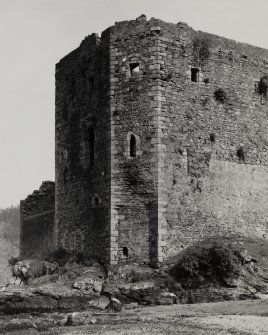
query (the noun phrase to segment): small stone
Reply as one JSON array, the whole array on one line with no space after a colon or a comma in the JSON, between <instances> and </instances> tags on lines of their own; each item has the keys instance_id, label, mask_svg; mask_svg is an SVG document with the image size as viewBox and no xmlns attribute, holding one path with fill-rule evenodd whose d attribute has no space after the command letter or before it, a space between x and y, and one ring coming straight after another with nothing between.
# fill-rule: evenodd
<instances>
[{"instance_id":1,"label":"small stone","mask_svg":"<svg viewBox=\"0 0 268 335\"><path fill-rule=\"evenodd\" d=\"M106 308L110 311L118 312L122 311L122 304L119 300L115 298L111 298L109 305Z\"/></svg>"},{"instance_id":2,"label":"small stone","mask_svg":"<svg viewBox=\"0 0 268 335\"><path fill-rule=\"evenodd\" d=\"M90 321L90 324L94 324L98 321L97 320L96 318L92 318Z\"/></svg>"},{"instance_id":3,"label":"small stone","mask_svg":"<svg viewBox=\"0 0 268 335\"><path fill-rule=\"evenodd\" d=\"M67 317L67 320L65 324L66 326L70 326L73 325L74 321L75 313L71 313L73 314L69 314Z\"/></svg>"}]
</instances>

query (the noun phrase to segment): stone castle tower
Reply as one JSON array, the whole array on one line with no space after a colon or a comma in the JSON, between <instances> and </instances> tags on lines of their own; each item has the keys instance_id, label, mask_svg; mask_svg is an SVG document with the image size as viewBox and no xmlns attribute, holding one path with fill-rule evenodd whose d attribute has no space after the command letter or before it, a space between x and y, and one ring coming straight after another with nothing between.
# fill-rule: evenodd
<instances>
[{"instance_id":1,"label":"stone castle tower","mask_svg":"<svg viewBox=\"0 0 268 335\"><path fill-rule=\"evenodd\" d=\"M172 24L153 18L148 21L143 15L135 20L117 23L103 32L100 39L95 33L86 37L78 48L62 59L56 66L56 150L55 223L54 227L55 245L77 252L81 251L111 264L127 261L158 263L176 254L194 242L209 237L224 235L254 236L267 239L268 206L268 105L261 79L268 73L268 50L255 47L194 30L184 23Z\"/></svg>"}]
</instances>

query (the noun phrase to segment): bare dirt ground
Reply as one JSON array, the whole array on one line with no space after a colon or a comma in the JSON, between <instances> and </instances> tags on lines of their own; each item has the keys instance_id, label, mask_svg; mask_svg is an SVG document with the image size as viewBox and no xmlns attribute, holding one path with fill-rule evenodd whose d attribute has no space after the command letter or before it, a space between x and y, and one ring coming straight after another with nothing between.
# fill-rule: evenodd
<instances>
[{"instance_id":1,"label":"bare dirt ground","mask_svg":"<svg viewBox=\"0 0 268 335\"><path fill-rule=\"evenodd\" d=\"M246 301L239 301L216 303L209 303L189 305L178 305L151 307L147 307L132 309L126 309L119 313L98 313L94 312L89 316L94 318L96 323L84 325L62 326L57 326L49 330L44 330L41 334L46 335L86 335L90 334L121 335L136 335L145 334L156 335L160 334L183 335L259 335L268 334L268 300L250 300ZM35 335L41 333L35 329L27 329L23 330L3 333L10 335Z\"/></svg>"}]
</instances>

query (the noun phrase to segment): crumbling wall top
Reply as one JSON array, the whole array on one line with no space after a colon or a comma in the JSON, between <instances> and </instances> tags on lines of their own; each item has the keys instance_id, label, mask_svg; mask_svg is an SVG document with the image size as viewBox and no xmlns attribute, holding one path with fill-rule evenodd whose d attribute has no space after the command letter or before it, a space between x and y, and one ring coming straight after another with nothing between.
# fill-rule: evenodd
<instances>
[{"instance_id":1,"label":"crumbling wall top","mask_svg":"<svg viewBox=\"0 0 268 335\"><path fill-rule=\"evenodd\" d=\"M51 181L44 181L41 185L39 189L40 190L34 190L32 194L28 195L26 199L20 202L21 214L25 217L42 213L43 212L54 209L55 203L55 182Z\"/></svg>"}]
</instances>

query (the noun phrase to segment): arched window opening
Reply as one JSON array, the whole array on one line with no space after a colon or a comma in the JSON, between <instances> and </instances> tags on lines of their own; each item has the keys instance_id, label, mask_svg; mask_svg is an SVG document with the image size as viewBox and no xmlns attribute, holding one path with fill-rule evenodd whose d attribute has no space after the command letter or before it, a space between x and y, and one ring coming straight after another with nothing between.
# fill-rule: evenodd
<instances>
[{"instance_id":1,"label":"arched window opening","mask_svg":"<svg viewBox=\"0 0 268 335\"><path fill-rule=\"evenodd\" d=\"M132 76L139 74L140 70L140 66L138 62L133 62L135 63L131 63L129 64L130 70L131 77Z\"/></svg>"},{"instance_id":2,"label":"arched window opening","mask_svg":"<svg viewBox=\"0 0 268 335\"><path fill-rule=\"evenodd\" d=\"M123 247L123 255L124 257L128 257L129 256L129 252L127 247Z\"/></svg>"},{"instance_id":3,"label":"arched window opening","mask_svg":"<svg viewBox=\"0 0 268 335\"><path fill-rule=\"evenodd\" d=\"M92 169L94 167L95 151L95 136L93 128L89 128L88 133L89 149L89 165Z\"/></svg>"},{"instance_id":4,"label":"arched window opening","mask_svg":"<svg viewBox=\"0 0 268 335\"><path fill-rule=\"evenodd\" d=\"M135 135L132 134L130 137L130 157L136 157L136 139Z\"/></svg>"}]
</instances>

